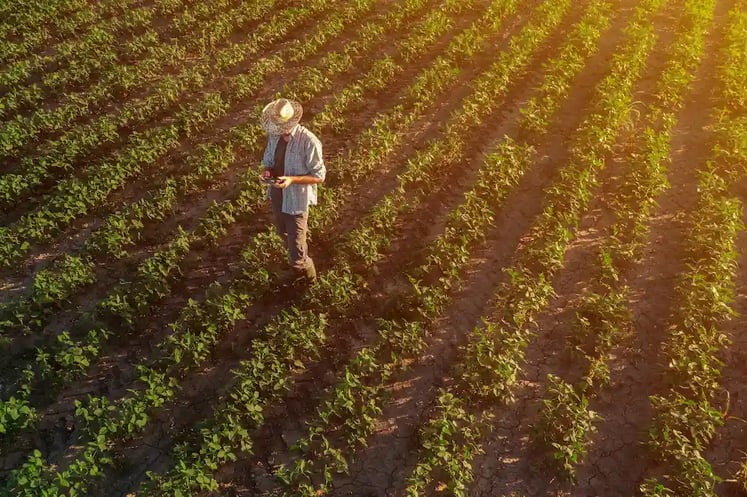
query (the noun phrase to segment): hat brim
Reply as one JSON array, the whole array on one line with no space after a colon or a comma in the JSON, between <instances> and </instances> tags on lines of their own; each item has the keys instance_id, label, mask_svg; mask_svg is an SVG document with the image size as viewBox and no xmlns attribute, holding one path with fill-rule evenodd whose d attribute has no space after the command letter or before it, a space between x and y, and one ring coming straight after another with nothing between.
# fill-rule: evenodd
<instances>
[{"instance_id":1,"label":"hat brim","mask_svg":"<svg viewBox=\"0 0 747 497\"><path fill-rule=\"evenodd\" d=\"M278 101L276 100L266 105L262 112L261 121L261 125L268 134L275 135L280 135L290 133L295 126L299 123L303 113L303 108L300 103L289 99L289 103L293 106L294 113L293 117L287 121L280 120L280 117L273 112L274 104Z\"/></svg>"}]
</instances>

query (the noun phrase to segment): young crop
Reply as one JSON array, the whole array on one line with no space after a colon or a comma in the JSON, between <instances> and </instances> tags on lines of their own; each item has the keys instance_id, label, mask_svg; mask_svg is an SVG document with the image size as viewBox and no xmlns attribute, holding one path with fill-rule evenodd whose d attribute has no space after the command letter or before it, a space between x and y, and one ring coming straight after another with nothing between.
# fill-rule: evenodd
<instances>
[{"instance_id":1,"label":"young crop","mask_svg":"<svg viewBox=\"0 0 747 497\"><path fill-rule=\"evenodd\" d=\"M553 375L548 375L548 388L549 398L543 400L543 406L538 429L538 434L542 441L554 450L553 457L561 466L564 472L569 475L574 475L574 467L586 455L588 435L595 430L595 423L599 418L598 414L588 408L588 399L583 392L578 392L574 386Z\"/></svg>"},{"instance_id":2,"label":"young crop","mask_svg":"<svg viewBox=\"0 0 747 497\"><path fill-rule=\"evenodd\" d=\"M142 219L162 219L167 208L175 202L177 193L187 193L195 189L196 184L213 180L217 173L233 162L239 152L249 154L260 145L262 131L253 123L234 129L225 143L197 149L203 153L195 156L194 173L166 181L166 187L152 199L144 199L134 204L128 212L110 217L104 227L93 234L86 244L90 251L117 257L124 255L122 247L134 243L133 231L143 227ZM197 231L204 230L206 239L216 239L225 229L225 221L233 222L232 206L230 202L223 205L215 205ZM330 20L331 30L325 33L323 25L315 34L309 45L318 46L327 37L340 31L339 19L352 20L366 11L370 3L359 3L349 11L344 11L337 17ZM376 29L376 23L369 23L360 30L365 43L351 44L346 48L346 52L354 53L364 49L365 45L375 41L372 29ZM255 202L248 199L256 196L255 182L245 181L240 184L250 187L247 191L240 189L237 205L253 210ZM347 69L351 63L349 57L346 64L333 67L325 62L336 56L330 53L320 64L327 67L326 78ZM309 85L304 73L297 78L308 88L302 93L310 99L314 92L321 89L314 84ZM26 301L14 305L11 311L17 323L22 315L21 309L30 307ZM287 86L285 91L295 93L300 90ZM70 275L57 273L58 277L70 280ZM45 303L33 301L34 305L40 306ZM413 3L406 8L411 9L417 3ZM396 16L402 17L400 12L395 12ZM244 88L244 94L250 89ZM128 294L129 290L120 293Z\"/></svg>"},{"instance_id":3,"label":"young crop","mask_svg":"<svg viewBox=\"0 0 747 497\"><path fill-rule=\"evenodd\" d=\"M445 492L449 495L466 496L468 489L466 484L472 477L473 471L469 461L483 452L479 444L480 435L479 420L467 411L462 400L450 393L443 392L439 395L436 407L436 417L432 418L423 430L421 448L429 454L433 465L419 465L411 476L411 480L427 480L431 479L430 471L437 467L442 471L437 480L449 482L438 484L437 492ZM411 486L407 490L407 495L417 495L417 489Z\"/></svg>"},{"instance_id":4,"label":"young crop","mask_svg":"<svg viewBox=\"0 0 747 497\"><path fill-rule=\"evenodd\" d=\"M747 492L747 459L741 465L735 476L737 481L739 485L743 491Z\"/></svg>"},{"instance_id":5,"label":"young crop","mask_svg":"<svg viewBox=\"0 0 747 497\"><path fill-rule=\"evenodd\" d=\"M0 4L0 39L7 40L19 35L26 31L32 30L38 27L49 19L57 15L64 13L69 14L85 5L83 2L73 0L72 2L24 2L8 1Z\"/></svg>"},{"instance_id":6,"label":"young crop","mask_svg":"<svg viewBox=\"0 0 747 497\"><path fill-rule=\"evenodd\" d=\"M62 2L51 2L41 11L37 11L35 15L28 16L23 20L18 19L14 34L19 38L17 41L5 40L0 41L0 63L5 64L19 59L41 48L56 36L70 36L84 26L91 23L101 15L84 0L66 0ZM101 10L109 10L116 6L117 2L110 0L102 3Z\"/></svg>"},{"instance_id":7,"label":"young crop","mask_svg":"<svg viewBox=\"0 0 747 497\"><path fill-rule=\"evenodd\" d=\"M0 204L8 208L0 234L0 345L8 354L0 387L0 442L5 448L0 496L75 496L119 492L142 496L209 495L242 492L309 497L361 491L382 448L400 462L387 491L405 495L471 495L474 487L529 489L572 485L580 465L594 465L596 431L602 429L598 395L618 380L614 357L636 329L628 280L650 241L648 229L667 181L672 146L691 143L684 110L710 42L717 40L720 57L704 84L717 90L711 124L696 131L710 135L710 160L693 164L695 207L685 214L687 264L675 289L675 309L660 356L667 381L650 400L654 418L647 436L654 463L636 491L647 497L715 496L720 477L708 461L709 446L727 417L722 411L722 351L731 345L723 323L733 316L743 218L741 192L747 167L747 12L745 0L735 0L716 39L710 34L717 0L639 0L627 6L609 0L520 2L515 0L314 0L286 5L273 0L0 0ZM298 286L285 273L287 249L270 224L265 188L252 161L265 148L261 101L282 96L303 102L305 123L325 144L328 175L308 222L313 251L322 250L315 284ZM498 412L521 395L526 360L535 356L540 314L555 301L554 287L569 248L587 244L581 295L565 304L560 331L571 364L540 378L540 398L528 399L532 420L517 447L551 471L534 482L496 480L492 434ZM451 332L447 357L432 334L465 297L470 311L493 304L473 328ZM429 369L434 345L438 360L456 363L440 389L406 394L427 378L408 368ZM519 224L531 223L512 256L504 251L520 233L494 237L514 217L502 211L515 200L535 213L520 212ZM487 267L480 253L497 243L499 260L512 257L506 267ZM421 426L382 426L417 408ZM747 488L747 464L724 481ZM491 302L469 283L498 285ZM576 241L577 232L588 220L603 226ZM511 473L529 476L537 468L522 461ZM291 424L275 418L282 411L299 411ZM498 125L511 129L511 136L493 137ZM601 218L587 209L601 198ZM63 247L44 247L70 234ZM613 54L595 57L599 45ZM201 408L184 411L197 398Z\"/></svg>"},{"instance_id":8,"label":"young crop","mask_svg":"<svg viewBox=\"0 0 747 497\"><path fill-rule=\"evenodd\" d=\"M631 331L632 319L628 307L628 290L624 282L624 269L638 257L645 242L647 222L653 212L656 196L666 188L665 162L669 157L669 143L678 112L683 107L689 86L702 56L704 39L713 18L714 2L686 2L676 37L668 51L669 59L657 85L657 92L645 118L645 126L634 140L636 148L627 158L623 180L610 201L616 220L609 230L597 257L599 269L576 304L576 321L569 341L587 368L577 384L571 385L556 377L551 377L545 407L540 414L540 438L552 452L555 459L561 461L564 475L571 478L575 477L575 467L594 431L594 412L588 409L588 397L593 396L610 381L607 363L616 345ZM574 412L576 416L557 416L559 410Z\"/></svg>"},{"instance_id":9,"label":"young crop","mask_svg":"<svg viewBox=\"0 0 747 497\"><path fill-rule=\"evenodd\" d=\"M236 457L231 450L230 452L225 444L216 443L216 440L218 440L226 434L229 427L225 426L218 431L211 430L211 441L205 449L209 453L204 453L203 457L207 459L202 459L203 463L193 465L189 465L191 469L184 468L185 473L181 476L189 478L178 485L194 485L195 481L192 477L187 477L187 473L194 475L195 474L200 474L204 471L205 465L211 469L215 463L214 457L229 458ZM322 283L322 287L319 291L328 296L325 299L334 299L331 305L327 302L324 307L331 308L336 308L344 304L351 294L350 291L341 291L345 288L348 288L353 283L348 276L344 276L344 270L343 273L336 276L332 274L328 276L338 283L335 285L329 285ZM291 340L295 343L300 343L296 338L287 336L287 333L277 334L277 335L273 332L270 336L276 336L275 340L279 340L283 341L287 340ZM176 488L184 488L180 486L174 487L177 483L171 479L168 483L164 483L162 486L163 491L172 492ZM291 321L287 321L286 317L281 318L282 323L278 323L279 329L298 329L291 325ZM276 369L281 366L279 365L271 367L265 366L261 366L262 371L274 371L278 374L285 370L285 366L280 370ZM233 421L234 425L230 427L229 433L235 433L236 428L235 424L237 420L237 415L229 414L230 421ZM360 158L366 157L366 167L371 168L375 163L375 158L368 157L365 155ZM275 357L283 357L282 364L286 363L288 357L294 357L297 352L294 352L289 356L287 352L285 355L277 356ZM268 383L273 384L280 380L273 380L270 378L263 378L261 383ZM331 217L333 226L334 222L334 216L321 216L317 218L329 221ZM264 361L270 360L274 356L269 356L263 354L258 358ZM207 477L200 477L199 481L203 482L207 485L212 480ZM260 367L259 365L246 366L250 371L255 370ZM329 207L324 207L325 209L331 209L334 213L334 202L331 204L325 204ZM219 446L221 452L219 452L225 456L216 455L213 449L217 450ZM295 315L294 320L300 320L304 314ZM330 289L342 285L342 286L333 292L327 293ZM257 420L255 413L257 412L253 410L252 418ZM228 412L234 412L231 410L222 410L223 413ZM248 446L246 441L242 441L242 445ZM368 150L370 147L364 147L363 150ZM341 296L346 300L340 300ZM242 381L242 385L248 384ZM427 95L423 97L427 100ZM365 163L361 163L362 167ZM317 304L314 308L318 308ZM299 330L303 330L302 326ZM259 345L255 340L255 344Z\"/></svg>"},{"instance_id":10,"label":"young crop","mask_svg":"<svg viewBox=\"0 0 747 497\"><path fill-rule=\"evenodd\" d=\"M737 236L744 228L742 220L743 208L741 201L730 193L730 185L742 175L747 153L747 140L738 134L745 129L737 124L747 110L743 99L729 90L744 84L741 77L729 69L744 62L744 56L733 48L746 46L747 36L744 29L747 12L737 6L730 14L730 20L726 35L727 44L719 77L721 91L714 129L715 141L711 158L699 172L698 197L695 209L689 216L689 246L687 256L687 269L678 286L679 308L670 338L665 346L669 372L674 383L669 393L650 397L656 415L650 433L650 444L659 459L675 465L672 474L647 479L641 486L642 494L649 496L690 495L707 496L716 495L715 486L720 479L703 455L716 430L723 422L723 414L714 404L719 388L721 361L717 355L728 343L728 338L720 328L722 324L733 316L732 303L734 298L737 261ZM733 141L735 129L739 139Z\"/></svg>"},{"instance_id":11,"label":"young crop","mask_svg":"<svg viewBox=\"0 0 747 497\"><path fill-rule=\"evenodd\" d=\"M190 18L195 22L207 19L198 15L205 12L197 6L184 6L182 0L174 0L133 8L134 1L114 2L120 10L114 16L90 27L86 33L54 45L49 53L34 54L9 66L0 73L0 82L8 91L0 100L0 116L7 116L41 102L46 98L89 82L94 75L102 76L116 70L116 65L153 55L166 34L173 30L181 19ZM155 29L161 16L173 15L184 7L184 12L169 22L164 30ZM230 0L215 1L217 9L228 9ZM36 74L43 74L40 81L28 82Z\"/></svg>"},{"instance_id":12,"label":"young crop","mask_svg":"<svg viewBox=\"0 0 747 497\"><path fill-rule=\"evenodd\" d=\"M429 246L425 263L408 274L412 291L403 298L402 309L417 316L415 320L380 320L378 324L379 343L361 350L349 364L341 376L343 380L334 387L317 411L307 435L297 442L296 447L302 454L294 463L278 472L278 479L290 487L290 493L299 492L310 495L327 489L335 475L346 471L350 451L365 445L374 428L375 419L381 412L386 385L395 373L402 371L411 360L424 350L428 326L442 314L448 302L449 296L461 283L461 271L470 258L461 256L482 240L485 227L491 223L493 210L488 205L495 205L514 187L528 166L529 150L514 149L506 143L499 158L498 154L481 170L477 188L465 194L465 202L450 215L444 233ZM349 252L354 254L355 265L373 265L388 246L395 224L387 222L375 225L375 229L370 228L375 218L394 219L404 207L409 211L417 206L420 196L432 193L434 185L405 200L396 194L382 200L369 217L364 226L348 237ZM359 240L373 239L377 240L376 255L361 261ZM336 447L333 435L338 432L344 447ZM318 475L323 475L322 483L316 485L312 483ZM301 474L298 469L301 465L313 474ZM480 228L468 234L464 230L470 226ZM429 163L431 168L443 162L436 160ZM423 284L424 278L435 283ZM410 161L410 166L420 161ZM423 171L432 174L434 170Z\"/></svg>"},{"instance_id":13,"label":"young crop","mask_svg":"<svg viewBox=\"0 0 747 497\"><path fill-rule=\"evenodd\" d=\"M2 321L0 321L0 329L18 327L26 331L39 327L44 322L43 318L55 308L68 300L75 290L95 280L94 267L90 261L66 254L49 268L41 270L34 279L30 297L19 302L0 306Z\"/></svg>"},{"instance_id":14,"label":"young crop","mask_svg":"<svg viewBox=\"0 0 747 497\"><path fill-rule=\"evenodd\" d=\"M484 324L474 330L460 362L458 383L449 391L482 410L479 420L490 416L490 405L512 401L513 387L520 372L524 349L533 336L533 318L547 303L552 294L551 277L562 265L565 248L573 235L573 230L589 202L605 157L614 142L617 132L626 122L631 107L624 104L632 98L632 87L645 66L647 56L656 39L650 20L664 2L652 1L639 8L633 21L625 30L627 39L613 59L610 74L598 85L594 112L582 124L574 135L570 163L560 171L556 183L548 189L545 209L536 219L526 243L520 251L515 264L507 270L510 280L500 286L495 306L496 318L484 320ZM407 491L409 496L422 495L447 473L436 453L422 448L434 442L429 436L432 420L423 429L419 462L410 477ZM450 458L467 463L475 452L455 442ZM463 472L445 482L448 488L463 488L471 478L470 472ZM582 453L579 447L570 447L569 455L577 457ZM579 414L578 409L569 409L570 418Z\"/></svg>"},{"instance_id":15,"label":"young crop","mask_svg":"<svg viewBox=\"0 0 747 497\"><path fill-rule=\"evenodd\" d=\"M603 33L609 26L609 20L611 5L607 2L592 2L589 11L568 38L559 55L546 63L544 69L549 73L538 90L538 96L532 97L526 106L521 110L522 116L521 127L529 133L543 134L547 129L551 118L557 111L560 104L568 93L574 80L573 76L579 73L590 56L596 52L599 40Z\"/></svg>"},{"instance_id":16,"label":"young crop","mask_svg":"<svg viewBox=\"0 0 747 497\"><path fill-rule=\"evenodd\" d=\"M123 247L134 242L134 234L143 227L142 220L147 219L161 219L164 211L175 202L177 193L190 193L197 184L211 181L218 171L228 166L240 152L250 154L260 145L262 132L255 123L234 129L226 143L199 149L205 154L197 154L192 173L173 180L167 180L165 189L158 193L151 199L144 199L136 203L122 214L116 214L108 219L102 228L95 232L87 242L86 247L94 254L108 255L118 257L124 255ZM204 236L209 240L217 238L219 232L225 230L225 222L213 223L212 219L220 220L222 209L233 209L232 203L214 208L214 213L202 222L197 231L204 230ZM21 324L26 312L43 307L43 303L25 299L12 305L6 312L14 317L6 322L8 326ZM252 199L256 185L250 181L244 181L242 185L249 185L249 190L241 189L237 203L242 212L254 208L255 203ZM361 28L362 39L368 44L377 39L376 33L377 25L369 23ZM433 30L434 23L432 18L424 26L431 33L420 32L419 43L423 46L439 32ZM393 12L388 23L382 24L392 26L401 21L402 14L417 7L417 1L407 5L405 10ZM336 55L331 54L320 63L328 68L326 79L336 72L345 70L351 64L350 60L343 66L332 67L325 62ZM341 18L352 19L366 10L368 4L360 3L349 13L342 11ZM118 316L127 308L124 297L112 297L111 304L116 306ZM316 47L323 39L324 27L322 25L310 41ZM332 29L325 36L330 36L339 31L339 24L333 17L330 22ZM363 44L351 44L346 48L346 52L354 53L363 49ZM368 88L381 90L381 85L369 77ZM72 275L57 273L57 277L70 282ZM378 67L372 72L375 77L385 76ZM446 27L436 14L435 20L443 31ZM131 293L129 289L122 289L121 295ZM325 119L319 119L319 126L325 126ZM298 91L287 86L286 93ZM303 82L306 74L300 74L298 79ZM199 240L192 237L189 242L193 244ZM170 275L167 271L160 279L165 279ZM307 88L304 94L310 98L311 94ZM82 259L89 259L88 255L83 255Z\"/></svg>"},{"instance_id":17,"label":"young crop","mask_svg":"<svg viewBox=\"0 0 747 497\"><path fill-rule=\"evenodd\" d=\"M126 108L115 114L116 120L107 114L97 119L98 127L105 123L110 134L113 128L137 124L138 113L133 111L138 109L148 117L158 101L178 102L178 95L173 92L179 85L202 84L208 76L222 69L213 58L206 58L206 50L215 48L215 44L227 38L234 29L257 21L269 12L275 4L273 0L255 0L243 4L209 23L199 26L200 36L190 36L167 43L157 45L149 56L130 65L118 66L93 86L83 91L69 94L56 108L38 110L28 117L20 116L6 122L0 130L0 153L4 156L17 156L22 149L40 135L64 131L83 133L89 140L78 140L78 147L96 140L91 137L91 128L86 126L68 128L79 119L91 113L114 96L127 96L135 89L145 84L158 85L159 92L146 98L134 109ZM0 199L11 201L43 179L40 172L60 165L22 161L22 172L30 177L20 184L18 175L11 175L0 182ZM175 68L184 63L189 55L195 51L203 55L196 64L187 64L174 77L165 70L170 67ZM267 36L268 31L282 36L288 32L279 26L275 25L262 26L250 39L259 35ZM280 18L293 26L294 13L280 10ZM53 151L60 145L53 139L50 144ZM221 53L230 52L235 45L221 49ZM69 147L69 142L62 142ZM217 53L215 59L220 60Z\"/></svg>"},{"instance_id":18,"label":"young crop","mask_svg":"<svg viewBox=\"0 0 747 497\"><path fill-rule=\"evenodd\" d=\"M256 75L248 74L249 78L238 76L230 79L227 92L209 92L191 106L184 108L175 115L173 120L168 124L131 135L125 148L120 150L108 161L91 167L81 178L73 178L59 182L54 191L38 209L24 216L10 227L4 227L0 232L0 239L4 245L0 255L0 264L10 264L31 249L28 240L45 240L57 233L60 229L101 203L116 189L121 187L133 176L140 173L143 167L154 163L179 146L181 135L192 136L203 130L226 114L232 103L241 100L246 83L256 83ZM265 25L265 29L256 34L247 42L241 45L243 57L248 57L259 52L262 48L284 36L289 26L299 23L328 6L324 0L307 3L302 9L287 9ZM35 176L27 171L23 174L2 177L13 188L20 185L24 188L34 181ZM106 132L111 134L117 127L106 126ZM157 92L153 97L157 100L164 97ZM365 5L370 4L371 0L360 0ZM190 78L200 74L189 72ZM45 170L47 166L43 163L39 166ZM253 14L261 15L261 9ZM279 62L273 59L276 68Z\"/></svg>"},{"instance_id":19,"label":"young crop","mask_svg":"<svg viewBox=\"0 0 747 497\"><path fill-rule=\"evenodd\" d=\"M85 58L95 51L91 42L99 42L105 54L107 46L113 41L110 32L114 30L120 30L123 35L137 31L149 23L157 11L152 6L130 10L137 5L131 1L117 3L113 2L105 3L103 10L109 15L115 15L116 19L103 19L86 27L85 31L72 38L63 40L58 43L48 47L47 53L33 54L10 65L0 72L0 80L8 88L18 88L20 83L29 77L32 73L41 69L46 65L52 65L57 69L70 69L76 64L71 64L64 58L79 56ZM44 82L49 78L53 81L57 76L57 72L53 71L42 76Z\"/></svg>"},{"instance_id":20,"label":"young crop","mask_svg":"<svg viewBox=\"0 0 747 497\"><path fill-rule=\"evenodd\" d=\"M463 266L470 260L467 255L474 244L482 240L485 229L492 221L493 206L499 203L516 184L529 165L530 150L515 149L507 142L497 157L481 172L476 188L465 195L465 202L450 215L445 232L429 248L426 263L408 275L413 290L403 303L403 307L418 317L413 321L379 321L379 332L383 340L374 346L363 349L351 362L343 374L344 380L330 392L331 396L319 409L308 434L296 444L303 455L277 475L289 488L287 493L309 495L327 491L335 475L347 468L346 454L365 444L373 430L375 417L380 413L384 390L388 380L423 349L427 327L443 313L451 293L460 285ZM350 240L379 240L378 245L370 252L379 253L389 242L389 236L373 235L382 229L382 220L392 219L402 208L413 209L419 196L432 190L434 185L425 185L414 194L407 182L427 176L432 177L437 170L449 170L464 148L463 138L473 133L484 121L472 113L473 108L491 109L502 102L501 97L510 87L511 79L500 74L517 77L525 70L532 54L562 18L569 4L561 1L537 8L528 25L514 38L509 50L499 55L496 61L474 84L478 91L466 98L461 108L453 113L446 127L447 131L442 139L433 143L408 164L408 172L399 176L401 183L396 193L385 199L373 211L365 225L376 227L363 231L364 236L355 235ZM345 448L336 447L331 435L337 432ZM464 471L465 467L455 458L455 466L449 466L454 475L457 467ZM322 475L321 483L314 484L317 475ZM462 493L462 485L457 483L454 487ZM345 400L352 397L357 400L351 404ZM376 259L369 257L365 262L371 263ZM464 117L468 115L474 118L469 122ZM487 14L484 22L494 17ZM434 282L425 285L423 279ZM299 471L300 466L306 468L306 472ZM443 431L434 427L434 433Z\"/></svg>"}]
</instances>

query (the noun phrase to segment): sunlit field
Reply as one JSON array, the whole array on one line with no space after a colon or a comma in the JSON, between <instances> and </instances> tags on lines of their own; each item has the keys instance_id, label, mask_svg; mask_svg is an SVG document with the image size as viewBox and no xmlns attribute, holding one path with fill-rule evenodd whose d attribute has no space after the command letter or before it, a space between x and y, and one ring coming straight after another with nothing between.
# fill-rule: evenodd
<instances>
[{"instance_id":1,"label":"sunlit field","mask_svg":"<svg viewBox=\"0 0 747 497\"><path fill-rule=\"evenodd\" d=\"M743 203L747 198L747 0L0 0L0 496L59 497L207 496L742 497L747 495L747 238ZM281 96L303 105L301 123L321 140L327 176L309 213L309 249L319 277L312 283L294 279L260 176L268 136L260 120L266 105Z\"/></svg>"}]
</instances>

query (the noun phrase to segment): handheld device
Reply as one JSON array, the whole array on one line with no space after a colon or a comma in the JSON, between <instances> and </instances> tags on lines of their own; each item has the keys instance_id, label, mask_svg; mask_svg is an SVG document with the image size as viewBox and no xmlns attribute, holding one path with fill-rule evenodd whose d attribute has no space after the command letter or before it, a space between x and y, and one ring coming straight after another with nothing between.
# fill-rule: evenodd
<instances>
[{"instance_id":1,"label":"handheld device","mask_svg":"<svg viewBox=\"0 0 747 497\"><path fill-rule=\"evenodd\" d=\"M278 177L272 176L273 177L266 178L262 177L261 180L264 183L270 185L268 184L273 184L278 183L282 181Z\"/></svg>"}]
</instances>

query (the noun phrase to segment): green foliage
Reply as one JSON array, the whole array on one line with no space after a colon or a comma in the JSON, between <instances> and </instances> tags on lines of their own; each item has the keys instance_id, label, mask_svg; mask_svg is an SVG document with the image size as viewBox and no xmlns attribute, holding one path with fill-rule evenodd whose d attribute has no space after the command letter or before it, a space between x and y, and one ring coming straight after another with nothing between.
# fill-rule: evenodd
<instances>
[{"instance_id":1,"label":"green foliage","mask_svg":"<svg viewBox=\"0 0 747 497\"><path fill-rule=\"evenodd\" d=\"M573 235L573 230L588 205L597 182L597 175L604 166L605 157L631 112L630 102L633 85L644 68L655 37L650 20L663 2L653 1L639 9L635 18L626 31L628 37L614 57L610 74L598 85L594 111L575 133L569 166L560 170L557 181L547 190L546 208L537 218L514 266L507 269L510 280L499 289L496 305L497 317L486 321L473 332L461 362L458 390L474 404L486 407L513 400L512 388L520 372L524 349L533 335L533 318L547 303L553 295L551 277L563 264L565 248ZM558 459L569 474L573 472L572 466L584 454L588 434L594 431L595 414L587 408L587 399L583 394L559 380L554 385L554 398L547 403L548 417L562 417L565 421L557 434L546 430L548 443L554 448ZM434 468L428 451L424 451L410 481L410 495L424 494L429 483L433 481ZM594 360L595 375L604 375L604 364ZM592 18L602 5L595 3L590 10ZM540 127L548 124L541 119L535 122ZM457 493L455 489L447 482L450 492ZM579 29L587 29L582 20ZM533 40L529 32L524 39ZM608 271L608 276L614 276L614 271ZM549 2L544 8L551 9Z\"/></svg>"},{"instance_id":2,"label":"green foliage","mask_svg":"<svg viewBox=\"0 0 747 497\"><path fill-rule=\"evenodd\" d=\"M543 399L543 408L540 414L540 422L537 428L539 439L551 449L553 457L560 466L564 474L569 478L575 478L575 467L586 454L586 449L589 442L589 437L596 429L593 423L600 418L596 413L588 408L588 398L576 388L555 375L548 375L548 398Z\"/></svg>"},{"instance_id":3,"label":"green foliage","mask_svg":"<svg viewBox=\"0 0 747 497\"><path fill-rule=\"evenodd\" d=\"M730 78L738 77L730 68L745 58L734 50L735 46L743 47L747 36L743 30L746 13L736 8L732 11L725 39L724 60L718 75L723 91L716 118L715 141L712 157L699 172L698 197L695 209L688 215L689 237L686 269L677 288L679 302L676 321L669 339L664 348L673 385L665 395L651 396L650 401L656 413L650 433L650 446L661 461L674 465L674 471L657 479L651 477L641 485L641 491L648 496L692 495L697 496L716 496L715 488L720 479L703 455L717 428L723 424L723 414L714 403L718 393L721 362L717 355L729 342L719 327L733 316L732 303L734 298L737 257L737 236L743 230L741 202L729 194L730 183L736 180L734 165L722 151L731 146L732 131L726 132L731 113L737 109L740 98L730 92ZM703 30L712 17L713 3L688 2L687 6L695 27ZM684 60L697 60L697 54L702 51L702 40L692 37L687 45L674 48ZM671 102L675 95L667 95L664 102Z\"/></svg>"}]
</instances>

